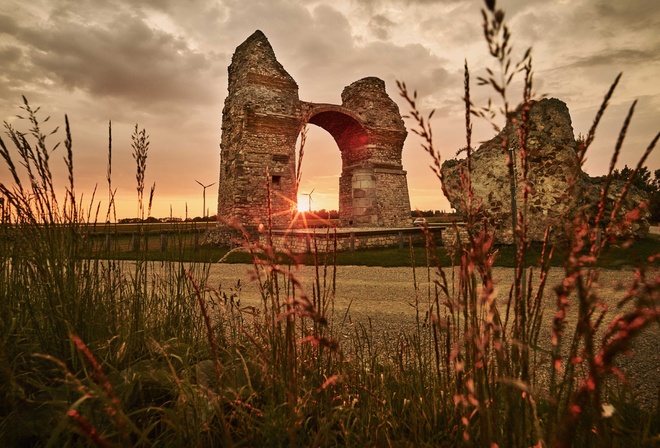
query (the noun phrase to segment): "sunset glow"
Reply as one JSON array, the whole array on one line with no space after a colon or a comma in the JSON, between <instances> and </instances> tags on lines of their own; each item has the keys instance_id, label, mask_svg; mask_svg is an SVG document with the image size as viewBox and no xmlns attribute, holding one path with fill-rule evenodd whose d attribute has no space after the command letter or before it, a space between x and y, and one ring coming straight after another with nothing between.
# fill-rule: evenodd
<instances>
[{"instance_id":1,"label":"sunset glow","mask_svg":"<svg viewBox=\"0 0 660 448\"><path fill-rule=\"evenodd\" d=\"M329 133L317 126L309 125L307 129L307 133L302 166L302 178L298 193L298 211L310 211L308 193L312 192L312 210L338 210L339 198L339 179L341 172L341 154L335 141ZM298 152L300 142L298 142L295 148Z\"/></svg>"},{"instance_id":2,"label":"sunset glow","mask_svg":"<svg viewBox=\"0 0 660 448\"><path fill-rule=\"evenodd\" d=\"M285 0L228 2L195 2L137 3L125 0L110 3L96 0L75 4L62 0L4 0L0 5L0 46L5 76L0 79L0 118L26 132L30 125L18 119L23 94L50 119L45 128L47 132L59 126L59 134L49 137L50 146L63 139L64 113L69 117L73 138L77 193L89 199L97 186L96 200L107 201L106 188L108 121L112 121L112 185L116 192L118 218L135 215L135 163L131 156L130 135L136 123L148 132L150 143L145 182L156 185L152 216L200 216L203 197L194 179L217 183L220 162L221 115L227 91L227 70L234 48L258 28L267 35L280 61L298 82L300 100L341 105L341 89L364 76L376 76L384 80L389 94L399 105L402 115L409 112L396 91L396 79L418 91L418 104L424 114L436 109L433 119L434 138L443 158L452 158L465 144L463 97L463 64L467 59L473 79L485 74L488 50L481 31L480 0L459 2L338 0L333 2ZM620 125L633 99L640 99L617 166L634 165L656 132L660 106L660 85L655 81L660 67L656 25L660 19L660 9L643 2L602 2L595 0L537 2L502 0L511 28L514 54L522 54L528 46L533 46L535 92L562 99L569 106L575 135L586 134L605 92L620 71L624 74L587 157L585 169L591 176L605 173ZM328 132L311 125L300 193L314 192L312 209L338 209L338 179L341 172L341 154ZM418 138L410 132L403 153L412 209L449 209ZM486 141L494 135L490 124L476 120L472 142ZM473 83L471 95L475 105L485 105L493 92ZM52 160L55 180L65 184L67 175L60 152ZM207 189L206 201L210 214L215 214L216 186ZM660 152L653 153L646 162L651 172L660 167ZM510 102L516 105L521 95L517 85L513 84ZM5 166L1 168L0 179L9 179ZM302 209L309 209L304 197L298 198Z\"/></svg>"}]
</instances>

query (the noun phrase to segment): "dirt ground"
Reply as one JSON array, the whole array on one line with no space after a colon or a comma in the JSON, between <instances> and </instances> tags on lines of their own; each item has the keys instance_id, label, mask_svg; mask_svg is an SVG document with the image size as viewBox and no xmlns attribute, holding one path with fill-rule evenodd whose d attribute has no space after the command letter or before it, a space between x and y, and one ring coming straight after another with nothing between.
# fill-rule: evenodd
<instances>
[{"instance_id":1,"label":"dirt ground","mask_svg":"<svg viewBox=\"0 0 660 448\"><path fill-rule=\"evenodd\" d=\"M434 282L437 277L435 273L419 267L415 272L410 268L393 268L350 266L338 266L336 272L336 290L334 304L334 322L340 323L346 334L358 323L372 326L375 334L380 335L382 345L392 347L400 330L411 330L415 327L417 308L422 322L429 307L429 296L433 296ZM631 349L631 356L621 356L617 363L628 377L637 400L647 408L657 408L660 397L660 358L658 347L660 340L660 321L649 326L635 341ZM215 264L211 267L210 286L226 291L241 279L240 297L242 306L251 305L258 307L261 303L257 282L250 280L254 271L253 266L240 264ZM598 295L609 308L604 322L608 323L616 316L626 311L617 307L617 303L625 294L634 274L633 269L601 270L597 289ZM563 279L563 270L554 267L549 274L544 296L544 321L541 332L541 340L548 336L544 345L549 347L550 323L555 312L555 300L554 287L560 284ZM509 268L495 268L493 273L496 283L497 300L502 303L506 300L510 286L513 282L514 270ZM295 273L311 296L311 286L315 276L315 268L303 267ZM569 322L576 322L577 306L573 304L569 309ZM328 268L326 283L328 290L332 282L332 269ZM453 274L449 271L445 274L451 285ZM323 273L321 269L321 286L323 289ZM660 272L656 271L651 274L658 277Z\"/></svg>"}]
</instances>

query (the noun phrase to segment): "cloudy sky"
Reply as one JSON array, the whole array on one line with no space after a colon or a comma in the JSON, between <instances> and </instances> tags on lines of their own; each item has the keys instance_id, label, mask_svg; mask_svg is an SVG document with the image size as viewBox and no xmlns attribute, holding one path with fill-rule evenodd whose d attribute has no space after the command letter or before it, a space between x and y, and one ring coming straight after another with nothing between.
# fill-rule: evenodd
<instances>
[{"instance_id":1,"label":"cloudy sky","mask_svg":"<svg viewBox=\"0 0 660 448\"><path fill-rule=\"evenodd\" d=\"M147 130L151 144L147 161L146 184L156 183L153 216L186 216L202 215L202 189L194 180L209 184L217 181L222 106L227 92L227 69L235 48L258 28L267 35L280 62L299 84L301 100L339 104L342 88L365 76L384 78L390 95L407 111L397 93L395 80L402 80L419 92L421 106L427 112L434 108L434 141L444 157L452 157L458 148L465 146L463 122L463 64L466 59L475 78L493 65L481 32L480 0L0 0L0 118L23 130L28 128L14 116L20 113L21 94L51 118L49 125L62 125L67 113L73 131L77 192L88 198L98 184L103 208L107 205L106 177L108 120L113 120L113 187L117 188L118 216L136 216L135 163L131 155L130 137L136 123ZM571 112L575 134L586 134L606 90L619 72L624 74L584 168L592 175L604 174L622 120L633 99L640 100L619 165L635 163L660 127L660 6L656 0L500 0L513 34L514 56L533 46L536 92L565 100ZM336 145L325 131L312 127L307 143L302 193L314 189L314 208L336 209L340 158ZM449 209L418 141L410 135L403 151L413 209ZM473 84L473 99L483 105L492 92ZM476 125L476 139L481 142L493 136L488 124ZM207 189L207 207L214 213L217 186ZM652 171L660 167L660 151L647 161ZM66 180L63 161L55 170L62 186ZM1 165L0 180L9 182L7 170ZM511 102L518 103L521 94L512 91Z\"/></svg>"}]
</instances>

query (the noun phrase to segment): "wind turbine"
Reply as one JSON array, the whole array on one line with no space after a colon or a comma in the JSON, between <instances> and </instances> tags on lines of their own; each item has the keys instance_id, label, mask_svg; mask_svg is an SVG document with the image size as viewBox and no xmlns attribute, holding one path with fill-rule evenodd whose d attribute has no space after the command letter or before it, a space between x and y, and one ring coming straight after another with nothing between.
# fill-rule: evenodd
<instances>
[{"instance_id":1,"label":"wind turbine","mask_svg":"<svg viewBox=\"0 0 660 448\"><path fill-rule=\"evenodd\" d=\"M206 213L205 194L206 188L212 186L216 184L214 183L208 185L204 185L200 182L196 180L195 180L199 185L203 187L203 210L202 217L206 217L207 211Z\"/></svg>"},{"instance_id":2,"label":"wind turbine","mask_svg":"<svg viewBox=\"0 0 660 448\"><path fill-rule=\"evenodd\" d=\"M308 211L311 212L312 210L312 194L315 189L313 189L308 193L302 195L308 195Z\"/></svg>"}]
</instances>

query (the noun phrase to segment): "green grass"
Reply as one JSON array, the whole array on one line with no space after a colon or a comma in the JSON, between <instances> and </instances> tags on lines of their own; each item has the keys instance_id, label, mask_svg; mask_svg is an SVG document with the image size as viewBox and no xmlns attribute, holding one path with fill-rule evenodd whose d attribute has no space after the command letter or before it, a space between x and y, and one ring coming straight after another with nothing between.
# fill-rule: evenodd
<instances>
[{"instance_id":1,"label":"green grass","mask_svg":"<svg viewBox=\"0 0 660 448\"><path fill-rule=\"evenodd\" d=\"M645 238L634 240L625 240L608 244L597 261L596 266L603 268L614 269L638 266L644 264L655 266L660 266L660 260L649 261L649 258L660 252L660 235L649 235ZM498 255L493 266L516 268L516 248L512 245L497 245ZM534 266L538 264L542 251L542 244L533 242L526 253L525 266ZM566 251L562 251L560 247L555 249L550 265L556 267L561 267L566 257Z\"/></svg>"},{"instance_id":2,"label":"green grass","mask_svg":"<svg viewBox=\"0 0 660 448\"><path fill-rule=\"evenodd\" d=\"M180 222L163 222L127 223L95 223L82 226L91 232L90 233L98 235L104 235L108 233L123 235L130 234L134 232L152 233L156 234L162 232L173 233L198 231L201 232L209 228L213 228L217 226L217 222L213 221L209 221L191 222L182 221Z\"/></svg>"},{"instance_id":3,"label":"green grass","mask_svg":"<svg viewBox=\"0 0 660 448\"><path fill-rule=\"evenodd\" d=\"M95 247L90 256L105 257L121 260L133 260L145 258L152 261L166 261L174 259L187 262L214 263L222 259L224 263L253 263L249 253L237 251L227 255L229 248L209 245L194 245L195 233L181 230L168 234L167 249L162 252L160 234L154 233L143 239L141 249L137 251L130 250L131 235L122 235L112 238L113 250L109 253L103 250L104 239L103 235L95 236ZM649 257L660 252L660 235L650 235L643 239L608 244L598 261L598 267L614 269L633 266L648 262ZM337 252L335 259L337 265L379 266L386 267L411 267L410 248L401 249L397 248L365 249ZM498 245L494 267L516 267L516 251L514 245ZM537 266L543 249L541 243L532 243L526 254L526 266ZM423 266L427 264L427 248L417 246L413 248L415 266ZM452 266L452 261L445 247L438 247L435 251L441 266ZM314 265L314 254L301 254L295 257L298 263L306 265ZM551 266L562 267L564 255L559 248L556 252L551 261ZM652 265L659 265L660 260L653 260ZM287 256L280 254L284 261ZM145 242L149 246L145 252ZM454 265L458 262L455 258Z\"/></svg>"}]
</instances>

